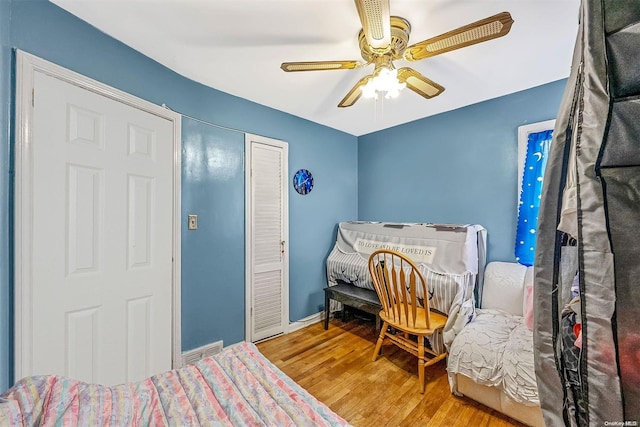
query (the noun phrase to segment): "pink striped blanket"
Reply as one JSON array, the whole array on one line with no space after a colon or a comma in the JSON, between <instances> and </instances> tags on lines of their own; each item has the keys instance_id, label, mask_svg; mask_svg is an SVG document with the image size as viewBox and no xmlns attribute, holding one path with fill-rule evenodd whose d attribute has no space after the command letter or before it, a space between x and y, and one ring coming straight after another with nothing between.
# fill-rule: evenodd
<instances>
[{"instance_id":1,"label":"pink striped blanket","mask_svg":"<svg viewBox=\"0 0 640 427\"><path fill-rule=\"evenodd\" d=\"M0 396L0 426L269 426L345 426L349 424L298 385L270 362L250 343L240 343L225 348L218 354L182 368L153 376L141 382L108 387L85 383L58 376L40 376L24 378Z\"/></svg>"}]
</instances>

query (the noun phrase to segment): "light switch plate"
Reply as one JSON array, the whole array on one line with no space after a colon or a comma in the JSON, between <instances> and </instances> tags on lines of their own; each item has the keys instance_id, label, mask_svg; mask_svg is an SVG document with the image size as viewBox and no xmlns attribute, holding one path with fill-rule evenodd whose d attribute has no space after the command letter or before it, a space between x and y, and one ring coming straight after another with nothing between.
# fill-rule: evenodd
<instances>
[{"instance_id":1,"label":"light switch plate","mask_svg":"<svg viewBox=\"0 0 640 427\"><path fill-rule=\"evenodd\" d=\"M198 227L197 222L197 215L193 214L189 214L188 217L188 230L197 230Z\"/></svg>"}]
</instances>

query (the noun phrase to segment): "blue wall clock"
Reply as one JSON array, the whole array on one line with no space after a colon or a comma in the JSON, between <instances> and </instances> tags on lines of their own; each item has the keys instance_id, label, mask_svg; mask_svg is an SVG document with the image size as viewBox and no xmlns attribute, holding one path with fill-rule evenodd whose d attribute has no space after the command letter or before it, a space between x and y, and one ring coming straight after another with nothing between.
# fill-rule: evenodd
<instances>
[{"instance_id":1,"label":"blue wall clock","mask_svg":"<svg viewBox=\"0 0 640 427\"><path fill-rule=\"evenodd\" d=\"M313 188L314 183L312 174L308 170L304 169L299 169L295 174L293 178L293 185L295 189L298 193L303 195L309 193Z\"/></svg>"}]
</instances>

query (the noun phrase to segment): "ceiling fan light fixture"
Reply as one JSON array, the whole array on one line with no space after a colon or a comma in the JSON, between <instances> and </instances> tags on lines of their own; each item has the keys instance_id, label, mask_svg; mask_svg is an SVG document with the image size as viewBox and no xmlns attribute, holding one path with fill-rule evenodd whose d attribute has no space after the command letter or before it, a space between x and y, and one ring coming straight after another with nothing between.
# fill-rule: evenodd
<instances>
[{"instance_id":1,"label":"ceiling fan light fixture","mask_svg":"<svg viewBox=\"0 0 640 427\"><path fill-rule=\"evenodd\" d=\"M395 98L399 95L400 91L406 87L406 83L398 81L397 70L384 67L378 70L373 78L365 85L361 87L362 95L365 98L373 98L378 99L379 95L384 94L385 99Z\"/></svg>"}]
</instances>

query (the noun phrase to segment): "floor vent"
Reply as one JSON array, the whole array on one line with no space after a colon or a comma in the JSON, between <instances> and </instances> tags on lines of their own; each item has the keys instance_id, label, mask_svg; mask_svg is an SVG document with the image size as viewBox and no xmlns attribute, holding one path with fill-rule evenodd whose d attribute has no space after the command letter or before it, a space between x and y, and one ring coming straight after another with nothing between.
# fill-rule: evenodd
<instances>
[{"instance_id":1,"label":"floor vent","mask_svg":"<svg viewBox=\"0 0 640 427\"><path fill-rule=\"evenodd\" d=\"M195 349L193 349L182 353L182 359L183 365L194 363L201 359L214 355L221 351L223 347L223 341L221 340Z\"/></svg>"}]
</instances>

